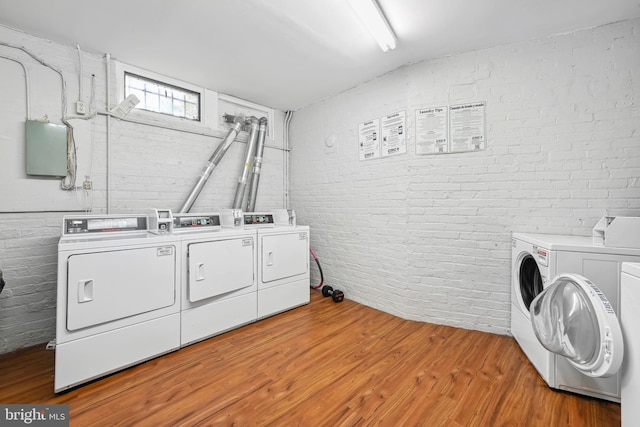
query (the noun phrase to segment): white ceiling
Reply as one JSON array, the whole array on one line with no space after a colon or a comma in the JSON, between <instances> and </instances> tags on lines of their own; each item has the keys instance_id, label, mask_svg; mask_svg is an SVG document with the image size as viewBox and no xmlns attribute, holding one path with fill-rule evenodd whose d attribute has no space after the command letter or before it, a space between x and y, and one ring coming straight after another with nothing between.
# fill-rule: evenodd
<instances>
[{"instance_id":1,"label":"white ceiling","mask_svg":"<svg viewBox=\"0 0 640 427\"><path fill-rule=\"evenodd\" d=\"M117 0L101 1L79 0L0 0L0 24L61 43L80 46L83 50L100 54L107 53L124 62L281 110L295 110L346 90L404 65L443 56L522 41L633 18L640 17L640 0L378 0L397 36L399 47L384 54L362 26L345 0Z\"/></svg>"}]
</instances>

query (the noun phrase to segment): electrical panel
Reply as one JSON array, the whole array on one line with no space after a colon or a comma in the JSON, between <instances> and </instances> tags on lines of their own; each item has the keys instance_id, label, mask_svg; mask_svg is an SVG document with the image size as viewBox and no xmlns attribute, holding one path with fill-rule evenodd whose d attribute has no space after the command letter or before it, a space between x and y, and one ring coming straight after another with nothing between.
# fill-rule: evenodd
<instances>
[{"instance_id":1,"label":"electrical panel","mask_svg":"<svg viewBox=\"0 0 640 427\"><path fill-rule=\"evenodd\" d=\"M67 127L63 125L54 124L46 122L27 120L26 125L26 174L29 175L63 177L67 175Z\"/></svg>"}]
</instances>

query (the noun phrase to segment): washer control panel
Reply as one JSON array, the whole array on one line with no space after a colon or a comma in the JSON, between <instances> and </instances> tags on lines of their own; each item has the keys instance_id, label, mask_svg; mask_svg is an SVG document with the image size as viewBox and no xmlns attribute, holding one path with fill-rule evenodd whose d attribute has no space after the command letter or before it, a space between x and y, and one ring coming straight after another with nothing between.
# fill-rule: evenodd
<instances>
[{"instance_id":1,"label":"washer control panel","mask_svg":"<svg viewBox=\"0 0 640 427\"><path fill-rule=\"evenodd\" d=\"M77 216L71 217L65 216L63 219L63 236L76 235L92 235L100 233L126 232L139 231L148 231L147 217L143 215L123 216L117 215L112 215L108 216Z\"/></svg>"},{"instance_id":2,"label":"washer control panel","mask_svg":"<svg viewBox=\"0 0 640 427\"><path fill-rule=\"evenodd\" d=\"M173 232L192 231L213 230L219 230L221 227L220 215L218 213L200 214L181 213L177 214L174 214L173 221Z\"/></svg>"},{"instance_id":3,"label":"washer control panel","mask_svg":"<svg viewBox=\"0 0 640 427\"><path fill-rule=\"evenodd\" d=\"M243 216L243 222L246 227L275 227L274 215L271 213L257 213L245 213Z\"/></svg>"}]
</instances>

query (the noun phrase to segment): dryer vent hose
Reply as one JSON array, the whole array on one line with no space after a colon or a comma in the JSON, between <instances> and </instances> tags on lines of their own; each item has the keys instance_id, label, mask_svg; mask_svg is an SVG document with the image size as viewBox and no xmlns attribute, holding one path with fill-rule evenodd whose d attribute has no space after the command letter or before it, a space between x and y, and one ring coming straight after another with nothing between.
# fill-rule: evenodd
<instances>
[{"instance_id":1,"label":"dryer vent hose","mask_svg":"<svg viewBox=\"0 0 640 427\"><path fill-rule=\"evenodd\" d=\"M315 286L311 286L312 289L318 289L322 287L324 281L323 272L319 261L318 258L312 248L310 246L310 252L314 259L318 267L320 275L320 283Z\"/></svg>"}]
</instances>

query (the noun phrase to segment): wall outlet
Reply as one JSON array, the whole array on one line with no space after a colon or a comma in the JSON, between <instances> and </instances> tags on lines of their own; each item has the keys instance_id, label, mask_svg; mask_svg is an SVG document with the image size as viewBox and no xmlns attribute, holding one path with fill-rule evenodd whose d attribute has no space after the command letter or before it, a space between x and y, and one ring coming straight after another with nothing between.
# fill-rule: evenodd
<instances>
[{"instance_id":1,"label":"wall outlet","mask_svg":"<svg viewBox=\"0 0 640 427\"><path fill-rule=\"evenodd\" d=\"M76 103L76 113L82 115L86 114L85 102L79 101Z\"/></svg>"},{"instance_id":2,"label":"wall outlet","mask_svg":"<svg viewBox=\"0 0 640 427\"><path fill-rule=\"evenodd\" d=\"M87 176L86 175L85 180L83 183L83 187L81 187L85 190L91 190L92 188L92 182L89 176Z\"/></svg>"}]
</instances>

